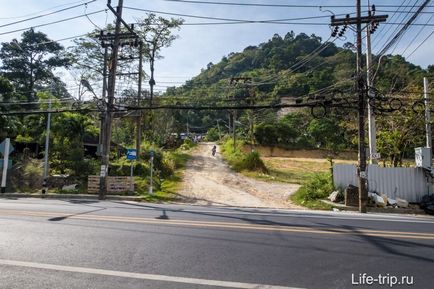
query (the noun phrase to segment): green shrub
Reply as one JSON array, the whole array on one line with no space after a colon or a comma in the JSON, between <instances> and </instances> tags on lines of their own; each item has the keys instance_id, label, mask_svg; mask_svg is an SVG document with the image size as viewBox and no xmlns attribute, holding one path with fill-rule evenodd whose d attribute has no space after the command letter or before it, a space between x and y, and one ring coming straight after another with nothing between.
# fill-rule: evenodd
<instances>
[{"instance_id":1,"label":"green shrub","mask_svg":"<svg viewBox=\"0 0 434 289\"><path fill-rule=\"evenodd\" d=\"M225 159L229 164L235 171L257 171L265 173L268 171L265 165L261 159L259 153L254 151L248 154L243 153L241 149L244 144L242 141L238 141L235 148L234 147L232 139L226 139L223 144L221 149L223 155Z\"/></svg>"},{"instance_id":2,"label":"green shrub","mask_svg":"<svg viewBox=\"0 0 434 289\"><path fill-rule=\"evenodd\" d=\"M213 127L214 128L211 128L207 131L206 138L207 141L218 141L220 138L218 129Z\"/></svg>"},{"instance_id":3,"label":"green shrub","mask_svg":"<svg viewBox=\"0 0 434 289\"><path fill-rule=\"evenodd\" d=\"M239 161L234 165L234 169L238 171L246 170L251 171L258 171L263 173L267 173L268 171L258 152L254 151L246 155Z\"/></svg>"},{"instance_id":4,"label":"green shrub","mask_svg":"<svg viewBox=\"0 0 434 289\"><path fill-rule=\"evenodd\" d=\"M311 175L304 185L301 186L296 193L291 196L291 199L297 204L305 206L311 208L329 208L329 206L325 206L320 203L320 199L325 199L334 189L331 179L331 174L328 172L322 172L320 173L315 173Z\"/></svg>"},{"instance_id":5,"label":"green shrub","mask_svg":"<svg viewBox=\"0 0 434 289\"><path fill-rule=\"evenodd\" d=\"M183 143L180 147L181 150L188 150L192 148L196 145L190 138L186 138Z\"/></svg>"},{"instance_id":6,"label":"green shrub","mask_svg":"<svg viewBox=\"0 0 434 289\"><path fill-rule=\"evenodd\" d=\"M130 176L131 174L131 165L132 165L131 161L126 160L125 156L122 158L117 160L110 163L110 175L121 176ZM135 161L134 164L134 176L136 176L145 177L149 175L149 163L146 161Z\"/></svg>"}]
</instances>

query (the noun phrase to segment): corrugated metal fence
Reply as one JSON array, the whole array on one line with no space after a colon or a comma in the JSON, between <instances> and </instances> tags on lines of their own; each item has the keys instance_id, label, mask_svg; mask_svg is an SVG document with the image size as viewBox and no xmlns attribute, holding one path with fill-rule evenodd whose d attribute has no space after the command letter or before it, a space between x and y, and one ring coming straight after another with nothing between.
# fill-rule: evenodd
<instances>
[{"instance_id":1,"label":"corrugated metal fence","mask_svg":"<svg viewBox=\"0 0 434 289\"><path fill-rule=\"evenodd\" d=\"M429 192L433 192L434 187L430 182L422 168L383 168L376 165L368 165L367 173L368 177L368 187L369 191L374 191L385 194L389 197L394 198L398 197L409 201L410 202L419 202L423 196ZM341 164L335 164L333 167L333 178L335 187L339 187L344 188L351 184L351 185L358 186L357 169L355 165Z\"/></svg>"}]
</instances>

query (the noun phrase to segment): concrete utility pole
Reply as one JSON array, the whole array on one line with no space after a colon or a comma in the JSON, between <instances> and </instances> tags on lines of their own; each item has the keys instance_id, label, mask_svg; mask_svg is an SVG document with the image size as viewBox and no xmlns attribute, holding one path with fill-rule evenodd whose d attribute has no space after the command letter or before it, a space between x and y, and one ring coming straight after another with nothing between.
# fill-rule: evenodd
<instances>
[{"instance_id":1,"label":"concrete utility pole","mask_svg":"<svg viewBox=\"0 0 434 289\"><path fill-rule=\"evenodd\" d=\"M49 166L48 162L49 150L49 140L50 134L51 118L51 114L52 113L48 112L47 117L46 132L45 143L44 162L43 186L42 193L45 194L48 184L48 172ZM50 95L49 104L49 111L51 111L52 105L52 100Z\"/></svg>"},{"instance_id":2,"label":"concrete utility pole","mask_svg":"<svg viewBox=\"0 0 434 289\"><path fill-rule=\"evenodd\" d=\"M359 162L358 161L359 169L359 210L362 214L367 212L367 202L366 179L366 161L365 138L365 131L364 127L365 121L364 117L365 107L364 82L362 71L362 49L361 6L361 1L357 0L357 8L356 12L357 22L356 27L357 37L357 41L356 45L357 49L357 71L356 69L357 77L356 77L358 96L358 131L359 129L358 138Z\"/></svg>"},{"instance_id":3,"label":"concrete utility pole","mask_svg":"<svg viewBox=\"0 0 434 289\"><path fill-rule=\"evenodd\" d=\"M367 106L368 104L368 124L369 146L369 154L370 152L369 159L371 164L377 164L377 160L376 135L376 129L375 118L372 105L370 100L375 98L375 93L373 89L372 68L372 63L371 40L371 27L372 23L369 23L366 29L366 57L367 73L368 99ZM371 10L369 10L369 14L371 17Z\"/></svg>"},{"instance_id":4,"label":"concrete utility pole","mask_svg":"<svg viewBox=\"0 0 434 289\"><path fill-rule=\"evenodd\" d=\"M221 132L219 124L219 119L217 119L217 125L219 137L219 140L221 140Z\"/></svg>"},{"instance_id":5,"label":"concrete utility pole","mask_svg":"<svg viewBox=\"0 0 434 289\"><path fill-rule=\"evenodd\" d=\"M3 195L6 191L6 189L7 173L9 160L10 142L10 138L6 138L4 142L4 149L3 156L4 154L3 163L3 167L1 183L1 192Z\"/></svg>"},{"instance_id":6,"label":"concrete utility pole","mask_svg":"<svg viewBox=\"0 0 434 289\"><path fill-rule=\"evenodd\" d=\"M116 78L117 63L118 57L118 50L120 41L120 37L119 35L121 31L122 14L123 0L118 0L118 5L116 11L116 18L115 33L112 51L110 60L107 91L107 104L105 116L104 134L103 139L102 152L101 165L100 180L100 184L99 199L105 199L106 193L107 193L106 178L108 174L109 158L110 151L111 135L113 115L113 109ZM111 4L111 0L109 0L107 6L112 9Z\"/></svg>"},{"instance_id":7,"label":"concrete utility pole","mask_svg":"<svg viewBox=\"0 0 434 289\"><path fill-rule=\"evenodd\" d=\"M233 144L234 152L236 149L236 120L237 112L236 110L232 110L232 126L233 140ZM230 81L230 85L236 85L239 83L247 84L247 83L251 82L252 78L250 77L232 77ZM229 122L229 126L230 128L230 124Z\"/></svg>"},{"instance_id":8,"label":"concrete utility pole","mask_svg":"<svg viewBox=\"0 0 434 289\"><path fill-rule=\"evenodd\" d=\"M104 48L104 54L103 75L102 95L102 99L103 103L106 103L107 91L107 79L108 59L108 48L106 45ZM102 148L104 141L105 133L104 135L105 128L104 130L105 123L105 119L106 111L100 113L100 125L99 146L98 151L100 156L102 156ZM104 108L107 109L107 107Z\"/></svg>"},{"instance_id":9,"label":"concrete utility pole","mask_svg":"<svg viewBox=\"0 0 434 289\"><path fill-rule=\"evenodd\" d=\"M143 70L142 63L143 65L143 43L141 40L139 43L139 64L138 85L138 91L137 102L137 106L140 107L141 103L142 86ZM137 160L139 160L140 154L140 148L142 136L142 128L141 124L142 118L142 111L140 110L138 111L139 115L137 116L136 123L136 144Z\"/></svg>"},{"instance_id":10,"label":"concrete utility pole","mask_svg":"<svg viewBox=\"0 0 434 289\"><path fill-rule=\"evenodd\" d=\"M377 23L386 21L387 15L374 16L370 15L361 17L361 0L356 0L356 17L349 17L349 14L344 18L336 19L335 16L331 16L331 26L335 26L335 29L331 36L336 36L338 30L338 26L344 26L339 35L343 34L347 25L356 25L357 43L356 42L357 53L356 86L358 98L358 149L359 153L358 164L359 186L359 211L362 213L366 213L367 200L366 179L367 179L366 168L365 129L364 127L365 123L365 118L364 116L366 104L365 93L365 81L363 77L362 44L362 24L365 24L375 22Z\"/></svg>"},{"instance_id":11,"label":"concrete utility pole","mask_svg":"<svg viewBox=\"0 0 434 289\"><path fill-rule=\"evenodd\" d=\"M423 80L424 84L424 94L425 112L425 116L426 136L426 147L428 148L432 148L432 135L431 126L430 107L430 100L429 93L428 78L426 77L425 76Z\"/></svg>"}]
</instances>

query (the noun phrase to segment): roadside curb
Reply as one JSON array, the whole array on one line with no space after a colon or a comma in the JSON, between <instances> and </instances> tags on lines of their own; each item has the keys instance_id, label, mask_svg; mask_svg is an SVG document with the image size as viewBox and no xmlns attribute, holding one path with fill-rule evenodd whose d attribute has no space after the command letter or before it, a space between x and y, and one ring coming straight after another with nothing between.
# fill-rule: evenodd
<instances>
[{"instance_id":1,"label":"roadside curb","mask_svg":"<svg viewBox=\"0 0 434 289\"><path fill-rule=\"evenodd\" d=\"M383 213L400 214L404 214L409 215L407 214L420 215L428 215L422 209L410 208L383 208L371 207L367 207L367 211L371 213ZM323 202L333 207L342 211L358 211L358 207L347 206L342 204L336 203L326 200L320 200Z\"/></svg>"},{"instance_id":2,"label":"roadside curb","mask_svg":"<svg viewBox=\"0 0 434 289\"><path fill-rule=\"evenodd\" d=\"M86 194L39 194L34 194L10 193L0 194L0 199L17 198L25 198L58 199L84 199L99 200L98 195ZM140 202L144 200L141 197L135 196L109 195L105 196L105 200L112 200L135 201Z\"/></svg>"}]
</instances>

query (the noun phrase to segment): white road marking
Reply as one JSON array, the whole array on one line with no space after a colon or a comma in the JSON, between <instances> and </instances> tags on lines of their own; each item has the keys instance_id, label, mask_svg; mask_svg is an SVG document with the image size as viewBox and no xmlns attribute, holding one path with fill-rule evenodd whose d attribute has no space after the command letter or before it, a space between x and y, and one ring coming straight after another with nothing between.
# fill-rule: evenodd
<instances>
[{"instance_id":1,"label":"white road marking","mask_svg":"<svg viewBox=\"0 0 434 289\"><path fill-rule=\"evenodd\" d=\"M236 282L205 279L181 277L163 275L139 273L99 269L92 268L78 267L48 264L32 262L19 261L0 259L0 265L14 266L50 270L61 271L78 273L93 274L118 277L130 278L147 280L168 282L192 284L196 285L215 286L234 288L257 289L302 289L300 288L260 284Z\"/></svg>"}]
</instances>

